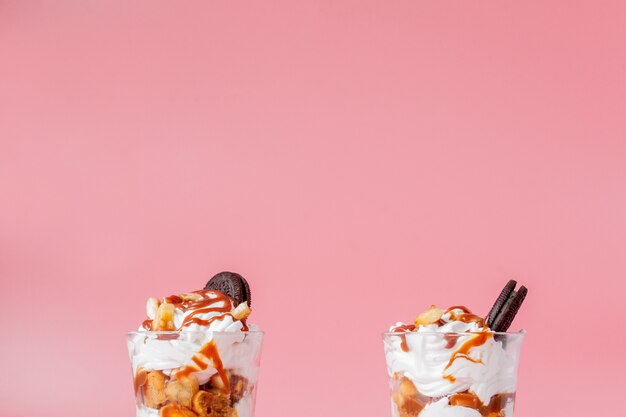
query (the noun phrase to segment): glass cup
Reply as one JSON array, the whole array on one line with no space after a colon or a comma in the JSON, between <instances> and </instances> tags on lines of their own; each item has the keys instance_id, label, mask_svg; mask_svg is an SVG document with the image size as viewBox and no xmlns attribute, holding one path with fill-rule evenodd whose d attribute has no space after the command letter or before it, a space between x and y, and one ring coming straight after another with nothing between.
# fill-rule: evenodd
<instances>
[{"instance_id":1,"label":"glass cup","mask_svg":"<svg viewBox=\"0 0 626 417\"><path fill-rule=\"evenodd\" d=\"M127 333L127 340L133 375L137 417L253 417L263 335L260 331L217 332L211 331L140 331Z\"/></svg>"},{"instance_id":2,"label":"glass cup","mask_svg":"<svg viewBox=\"0 0 626 417\"><path fill-rule=\"evenodd\" d=\"M516 333L479 332L473 333L411 332L383 333L383 339L390 384L392 417L513 417L518 365L521 347L526 332Z\"/></svg>"}]
</instances>

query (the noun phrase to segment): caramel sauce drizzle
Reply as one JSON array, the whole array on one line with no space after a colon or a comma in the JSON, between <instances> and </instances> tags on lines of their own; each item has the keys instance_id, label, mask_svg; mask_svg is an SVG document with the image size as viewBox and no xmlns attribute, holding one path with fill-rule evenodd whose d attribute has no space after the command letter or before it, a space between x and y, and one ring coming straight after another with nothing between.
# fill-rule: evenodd
<instances>
[{"instance_id":1,"label":"caramel sauce drizzle","mask_svg":"<svg viewBox=\"0 0 626 417\"><path fill-rule=\"evenodd\" d=\"M450 375L443 375L443 378L447 380L452 384L456 382L456 378L454 376Z\"/></svg>"},{"instance_id":2,"label":"caramel sauce drizzle","mask_svg":"<svg viewBox=\"0 0 626 417\"><path fill-rule=\"evenodd\" d=\"M188 365L176 373L176 378L179 379L188 377L193 373L207 369L208 365L202 358L202 356L209 360L213 365L221 379L228 393L230 390L230 383L228 375L224 368L216 345L214 341L208 341L198 353L192 357L192 359L196 366Z\"/></svg>"},{"instance_id":3,"label":"caramel sauce drizzle","mask_svg":"<svg viewBox=\"0 0 626 417\"><path fill-rule=\"evenodd\" d=\"M484 326L484 318L474 314L470 311L467 307L459 305L460 306L453 306L447 309L444 314L450 313L450 317L452 321L460 321L465 323L476 322L480 328ZM460 314L455 313L454 310L460 310L464 312Z\"/></svg>"},{"instance_id":4,"label":"caramel sauce drizzle","mask_svg":"<svg viewBox=\"0 0 626 417\"><path fill-rule=\"evenodd\" d=\"M443 337L447 342L446 346L444 347L447 349L451 349L455 346L457 341L460 336L456 334L449 333L445 333Z\"/></svg>"},{"instance_id":5,"label":"caramel sauce drizzle","mask_svg":"<svg viewBox=\"0 0 626 417\"><path fill-rule=\"evenodd\" d=\"M391 329L392 332L404 332L402 333L414 331L416 327L414 324L402 324L404 325L397 326ZM401 339L401 347L402 351L407 352L409 352L409 348L407 342L406 336L407 335L403 334L399 336Z\"/></svg>"},{"instance_id":6,"label":"caramel sauce drizzle","mask_svg":"<svg viewBox=\"0 0 626 417\"><path fill-rule=\"evenodd\" d=\"M448 370L454 361L459 358L463 358L471 362L476 363L483 363L480 359L477 360L470 357L469 352L472 348L477 347L483 345L492 337L492 333L482 332L477 334L465 342L460 346L458 350L453 353L448 363L443 371ZM444 375L443 377L453 383L457 380L450 375Z\"/></svg>"},{"instance_id":7,"label":"caramel sauce drizzle","mask_svg":"<svg viewBox=\"0 0 626 417\"><path fill-rule=\"evenodd\" d=\"M202 326L207 326L216 321L221 321L228 317L235 319L230 312L234 309L233 301L226 295L220 292L211 290L200 290L192 292L201 296L198 300L184 299L176 294L164 298L163 301L174 305L178 309L183 312L192 311L184 320L177 331L194 324ZM197 354L192 357L193 365L188 365L176 372L176 378L185 378L196 372L206 370L209 365L206 360L213 365L222 380L227 391L230 392L230 384L228 374L224 368L220 355L213 340L204 345ZM146 381L146 371L139 369L135 378L135 393ZM149 319L142 322L142 327L146 330L151 330L153 321ZM161 339L166 340L178 338L176 334L164 334L157 337ZM195 316L206 313L219 313L207 320ZM241 319L243 332L250 330L245 321ZM172 412L176 411L169 409L165 411Z\"/></svg>"},{"instance_id":8,"label":"caramel sauce drizzle","mask_svg":"<svg viewBox=\"0 0 626 417\"><path fill-rule=\"evenodd\" d=\"M453 394L450 398L450 405L455 406L461 406L476 409L482 416L487 417L497 415L505 408L507 403L515 399L515 393L502 393L493 395L488 404L483 404L475 394L468 391Z\"/></svg>"},{"instance_id":9,"label":"caramel sauce drizzle","mask_svg":"<svg viewBox=\"0 0 626 417\"><path fill-rule=\"evenodd\" d=\"M461 305L453 306L447 309L444 313L450 315L450 321L460 321L466 323L476 322L479 327L484 327L484 318L474 314L466 307ZM411 332L415 330L416 326L412 324L405 324L391 328L391 332ZM446 349L452 349L455 345L459 336L452 334L444 334L444 338L447 342ZM401 349L405 352L409 351L405 333L399 336L401 339ZM446 321L440 318L435 324L440 327L448 323ZM450 380L455 379L452 377L444 377ZM462 313L454 312L461 309ZM468 360L472 360L469 357Z\"/></svg>"},{"instance_id":10,"label":"caramel sauce drizzle","mask_svg":"<svg viewBox=\"0 0 626 417\"><path fill-rule=\"evenodd\" d=\"M444 314L450 314L450 321L460 321L466 323L476 322L483 332L473 334L471 338L463 343L452 355L443 371L448 370L456 359L463 358L474 363L482 363L482 360L470 358L469 353L472 348L484 345L488 340L492 338L493 334L488 332L489 328L484 325L484 318L473 314L467 307L459 305L448 308ZM469 391L455 394L450 397L450 404L472 408L476 410L484 417L491 417L500 413L505 408L508 401L515 399L515 393L503 393L492 396L488 404L483 404L477 396ZM402 407L404 412L415 411L419 413L424 405L412 396L403 398ZM446 349L453 349L461 335L457 334L445 333L443 337L447 342ZM391 328L391 332L413 332L417 327L412 324L405 324ZM398 335L402 340L401 347L404 352L409 352L405 334ZM456 378L450 374L442 377L452 383L456 383ZM441 318L435 323L440 327L448 323ZM453 310L461 310L460 314Z\"/></svg>"},{"instance_id":11,"label":"caramel sauce drizzle","mask_svg":"<svg viewBox=\"0 0 626 417\"><path fill-rule=\"evenodd\" d=\"M220 292L209 290L199 290L192 293L199 294L202 298L196 301L190 300L184 300L178 296L174 296L166 297L166 302L171 302L175 307L183 312L192 311L184 320L180 327L187 327L193 323L204 325L208 325L216 319L222 319L224 315L218 315L208 320L202 320L194 316L207 313L229 313L234 307L230 298Z\"/></svg>"},{"instance_id":12,"label":"caramel sauce drizzle","mask_svg":"<svg viewBox=\"0 0 626 417\"><path fill-rule=\"evenodd\" d=\"M409 352L410 349L409 349L407 341L406 336L404 333L402 336L401 334L401 347L402 351L407 352Z\"/></svg>"},{"instance_id":13,"label":"caramel sauce drizzle","mask_svg":"<svg viewBox=\"0 0 626 417\"><path fill-rule=\"evenodd\" d=\"M458 358L463 358L474 363L482 363L482 361L474 359L469 356L469 351L473 348L484 344L493 336L485 331L477 334L462 344L457 351L453 353L448 363L444 369L444 372L449 369L454 361ZM460 305L454 306L447 309L444 314L450 314L450 321L460 321L466 323L476 322L483 330L487 330L484 326L484 318L474 314L465 306ZM444 338L447 342L446 348L451 349L456 345L457 341L460 336L456 334L445 334ZM443 375L443 378L452 383L456 382L456 378L451 375ZM462 310L461 315L454 310Z\"/></svg>"},{"instance_id":14,"label":"caramel sauce drizzle","mask_svg":"<svg viewBox=\"0 0 626 417\"><path fill-rule=\"evenodd\" d=\"M164 298L163 301L174 305L175 308L183 312L192 311L183 321L181 325L177 330L178 331L193 324L204 326L208 326L215 321L220 321L229 316L235 320L230 312L234 307L232 300L226 295L220 292L211 290L200 290L192 292L201 296L200 300L195 300L184 299L177 295L172 295ZM207 320L201 319L195 316L207 313L222 313L214 316ZM152 320L148 319L142 323L142 327L146 330L151 330L152 326ZM243 325L242 330L247 332L249 329L245 320L241 320Z\"/></svg>"}]
</instances>

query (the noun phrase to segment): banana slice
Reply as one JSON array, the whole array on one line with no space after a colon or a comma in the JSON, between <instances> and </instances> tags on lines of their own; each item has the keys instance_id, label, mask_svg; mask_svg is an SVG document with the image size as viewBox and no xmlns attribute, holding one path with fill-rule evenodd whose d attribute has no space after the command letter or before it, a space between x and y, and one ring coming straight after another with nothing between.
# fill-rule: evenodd
<instances>
[{"instance_id":1,"label":"banana slice","mask_svg":"<svg viewBox=\"0 0 626 417\"><path fill-rule=\"evenodd\" d=\"M209 381L211 385L211 387L219 390L223 392L227 392L228 388L225 384L220 374L216 373L211 377ZM225 372L226 374L227 379L230 383L230 379L231 377L230 372L226 370Z\"/></svg>"},{"instance_id":2,"label":"banana slice","mask_svg":"<svg viewBox=\"0 0 626 417\"><path fill-rule=\"evenodd\" d=\"M152 325L152 330L163 331L171 331L175 330L174 322L175 306L170 303L162 303L158 308L154 319Z\"/></svg>"},{"instance_id":3,"label":"banana slice","mask_svg":"<svg viewBox=\"0 0 626 417\"><path fill-rule=\"evenodd\" d=\"M233 317L237 320L244 320L250 315L251 311L247 301L240 303L232 312Z\"/></svg>"},{"instance_id":4,"label":"banana slice","mask_svg":"<svg viewBox=\"0 0 626 417\"><path fill-rule=\"evenodd\" d=\"M157 298L151 297L147 299L146 308L147 315L150 320L154 320L156 316L158 309L160 305L160 301Z\"/></svg>"},{"instance_id":5,"label":"banana slice","mask_svg":"<svg viewBox=\"0 0 626 417\"><path fill-rule=\"evenodd\" d=\"M187 408L191 408L192 404L192 399L199 390L198 381L195 376L191 375L188 377L182 378L179 380L171 380L167 385L165 392L167 399L171 402L176 403Z\"/></svg>"},{"instance_id":6,"label":"banana slice","mask_svg":"<svg viewBox=\"0 0 626 417\"><path fill-rule=\"evenodd\" d=\"M199 391L194 397L192 401L192 409L201 417L232 417L234 409L231 406L230 400L229 396L220 392L215 390L209 391Z\"/></svg>"},{"instance_id":7,"label":"banana slice","mask_svg":"<svg viewBox=\"0 0 626 417\"><path fill-rule=\"evenodd\" d=\"M434 305L431 306L431 307L418 315L415 320L415 326L423 325L427 325L436 323L442 316L444 314L444 310Z\"/></svg>"},{"instance_id":8,"label":"banana slice","mask_svg":"<svg viewBox=\"0 0 626 417\"><path fill-rule=\"evenodd\" d=\"M157 408L167 400L165 393L166 381L165 375L159 371L152 371L147 374L145 383L142 388L145 405L150 408Z\"/></svg>"}]
</instances>

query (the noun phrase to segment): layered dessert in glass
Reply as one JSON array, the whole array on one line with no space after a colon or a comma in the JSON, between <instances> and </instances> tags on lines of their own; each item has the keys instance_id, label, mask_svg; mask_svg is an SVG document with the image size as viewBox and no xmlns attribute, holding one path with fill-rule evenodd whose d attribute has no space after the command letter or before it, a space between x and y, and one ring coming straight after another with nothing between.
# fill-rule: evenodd
<instances>
[{"instance_id":1,"label":"layered dessert in glass","mask_svg":"<svg viewBox=\"0 0 626 417\"><path fill-rule=\"evenodd\" d=\"M238 274L224 272L213 277L204 289L158 298L149 298L147 302L147 319L143 321L138 331L128 333L127 338L132 367L136 404L136 416L142 417L252 417L254 413L254 403L260 363L260 356L263 334L255 325L247 323L250 312L250 292L247 282Z\"/></svg>"},{"instance_id":2,"label":"layered dessert in glass","mask_svg":"<svg viewBox=\"0 0 626 417\"><path fill-rule=\"evenodd\" d=\"M489 314L485 318L474 314L465 306L455 306L445 309L433 306L418 315L413 323L396 323L383 337L391 391L392 416L397 417L513 417L519 357L524 332L506 332L528 291L523 287L516 291L514 281L510 281Z\"/></svg>"}]
</instances>

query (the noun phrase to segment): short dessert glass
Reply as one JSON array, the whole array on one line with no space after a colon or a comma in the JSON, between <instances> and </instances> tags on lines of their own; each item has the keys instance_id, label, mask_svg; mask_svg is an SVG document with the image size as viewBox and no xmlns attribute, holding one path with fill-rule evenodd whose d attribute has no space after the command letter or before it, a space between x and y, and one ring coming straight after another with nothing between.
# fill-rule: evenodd
<instances>
[{"instance_id":1,"label":"short dessert glass","mask_svg":"<svg viewBox=\"0 0 626 417\"><path fill-rule=\"evenodd\" d=\"M516 333L480 332L451 333L433 332L391 332L382 334L390 383L392 417L435 417L442 416L465 417L513 417L519 358L525 331Z\"/></svg>"},{"instance_id":2,"label":"short dessert glass","mask_svg":"<svg viewBox=\"0 0 626 417\"><path fill-rule=\"evenodd\" d=\"M137 417L253 417L257 384L260 366L260 360L263 332L259 331L238 331L228 332L206 331L139 331L126 334L133 375Z\"/></svg>"}]
</instances>

